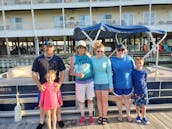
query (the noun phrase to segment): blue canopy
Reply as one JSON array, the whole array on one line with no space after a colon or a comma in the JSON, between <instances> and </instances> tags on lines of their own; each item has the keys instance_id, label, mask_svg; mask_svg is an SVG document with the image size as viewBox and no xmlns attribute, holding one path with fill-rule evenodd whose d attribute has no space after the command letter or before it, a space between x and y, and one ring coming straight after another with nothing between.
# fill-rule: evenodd
<instances>
[{"instance_id":1,"label":"blue canopy","mask_svg":"<svg viewBox=\"0 0 172 129\"><path fill-rule=\"evenodd\" d=\"M74 33L73 36L76 41L81 39L83 40L87 39L86 35L81 31L83 31L92 39L94 39L97 34L98 31L101 30L100 35L99 33L98 39L109 38L114 38L115 34L117 33L126 35L131 34L135 34L145 32L150 32L160 34L165 34L166 32L162 30L154 30L147 27L146 26L138 25L122 26L123 25L119 26L114 26L102 23L98 23L100 24L96 24L96 25L83 28L80 28L78 27L74 29Z\"/></svg>"}]
</instances>

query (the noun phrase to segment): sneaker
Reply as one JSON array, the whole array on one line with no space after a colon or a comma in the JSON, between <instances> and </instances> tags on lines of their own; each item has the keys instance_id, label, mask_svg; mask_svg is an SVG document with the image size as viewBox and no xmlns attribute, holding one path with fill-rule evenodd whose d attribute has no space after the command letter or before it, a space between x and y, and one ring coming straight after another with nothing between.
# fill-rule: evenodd
<instances>
[{"instance_id":1,"label":"sneaker","mask_svg":"<svg viewBox=\"0 0 172 129\"><path fill-rule=\"evenodd\" d=\"M141 117L139 116L136 117L136 122L139 123L141 123Z\"/></svg>"},{"instance_id":2,"label":"sneaker","mask_svg":"<svg viewBox=\"0 0 172 129\"><path fill-rule=\"evenodd\" d=\"M93 126L94 122L93 116L89 116L89 120L91 126L92 124Z\"/></svg>"},{"instance_id":3,"label":"sneaker","mask_svg":"<svg viewBox=\"0 0 172 129\"><path fill-rule=\"evenodd\" d=\"M39 123L39 124L36 129L42 129L44 125L44 124Z\"/></svg>"},{"instance_id":4,"label":"sneaker","mask_svg":"<svg viewBox=\"0 0 172 129\"><path fill-rule=\"evenodd\" d=\"M86 117L82 116L79 121L79 125L84 125L85 119L85 118Z\"/></svg>"},{"instance_id":5,"label":"sneaker","mask_svg":"<svg viewBox=\"0 0 172 129\"><path fill-rule=\"evenodd\" d=\"M61 129L62 128L64 127L64 122L62 121L58 121L58 125Z\"/></svg>"},{"instance_id":6,"label":"sneaker","mask_svg":"<svg viewBox=\"0 0 172 129\"><path fill-rule=\"evenodd\" d=\"M148 124L149 123L148 119L144 117L142 120L143 125L144 124Z\"/></svg>"}]
</instances>

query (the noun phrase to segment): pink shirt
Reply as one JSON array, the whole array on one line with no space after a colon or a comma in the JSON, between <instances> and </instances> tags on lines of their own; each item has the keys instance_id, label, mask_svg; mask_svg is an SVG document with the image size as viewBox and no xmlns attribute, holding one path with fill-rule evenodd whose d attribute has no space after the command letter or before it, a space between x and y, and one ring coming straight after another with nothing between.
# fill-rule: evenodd
<instances>
[{"instance_id":1,"label":"pink shirt","mask_svg":"<svg viewBox=\"0 0 172 129\"><path fill-rule=\"evenodd\" d=\"M61 106L63 102L62 99L60 91L56 92L55 90L55 86L58 84L55 82L51 84L52 83L49 83L47 82L42 85L45 87L45 91L41 92L41 96L39 104L39 106L44 108L44 110L48 110L56 108L60 105Z\"/></svg>"}]
</instances>

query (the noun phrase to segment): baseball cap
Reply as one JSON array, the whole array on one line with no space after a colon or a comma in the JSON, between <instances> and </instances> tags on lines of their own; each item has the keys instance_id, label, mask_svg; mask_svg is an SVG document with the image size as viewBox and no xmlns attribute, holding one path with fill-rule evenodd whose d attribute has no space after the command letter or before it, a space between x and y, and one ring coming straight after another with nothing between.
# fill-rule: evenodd
<instances>
[{"instance_id":1,"label":"baseball cap","mask_svg":"<svg viewBox=\"0 0 172 129\"><path fill-rule=\"evenodd\" d=\"M119 49L126 49L124 45L122 44L117 44L116 48Z\"/></svg>"},{"instance_id":2,"label":"baseball cap","mask_svg":"<svg viewBox=\"0 0 172 129\"><path fill-rule=\"evenodd\" d=\"M86 42L82 40L80 40L79 42L78 40L77 47L80 46L86 47Z\"/></svg>"},{"instance_id":3,"label":"baseball cap","mask_svg":"<svg viewBox=\"0 0 172 129\"><path fill-rule=\"evenodd\" d=\"M44 44L44 45L49 46L55 46L55 43L51 40L46 40Z\"/></svg>"}]
</instances>

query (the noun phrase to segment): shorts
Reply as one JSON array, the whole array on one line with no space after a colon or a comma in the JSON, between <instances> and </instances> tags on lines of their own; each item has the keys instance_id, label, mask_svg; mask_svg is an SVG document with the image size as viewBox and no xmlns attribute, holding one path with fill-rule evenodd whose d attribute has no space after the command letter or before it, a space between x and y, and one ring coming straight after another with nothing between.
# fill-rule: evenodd
<instances>
[{"instance_id":1,"label":"shorts","mask_svg":"<svg viewBox=\"0 0 172 129\"><path fill-rule=\"evenodd\" d=\"M148 96L145 94L141 94L139 95L135 94L131 97L134 99L133 104L137 106L141 106L140 107L143 105L147 105L148 103Z\"/></svg>"},{"instance_id":2,"label":"shorts","mask_svg":"<svg viewBox=\"0 0 172 129\"><path fill-rule=\"evenodd\" d=\"M94 86L93 81L90 82L85 84L81 84L76 82L75 84L76 96L77 101L84 102L85 102L86 99L84 98L87 98L87 100L92 100L95 95L94 92Z\"/></svg>"},{"instance_id":3,"label":"shorts","mask_svg":"<svg viewBox=\"0 0 172 129\"><path fill-rule=\"evenodd\" d=\"M37 96L38 98L38 103L39 103L41 95L41 92L38 92Z\"/></svg>"},{"instance_id":4,"label":"shorts","mask_svg":"<svg viewBox=\"0 0 172 129\"><path fill-rule=\"evenodd\" d=\"M109 84L94 84L94 90L109 90Z\"/></svg>"},{"instance_id":5,"label":"shorts","mask_svg":"<svg viewBox=\"0 0 172 129\"><path fill-rule=\"evenodd\" d=\"M120 96L125 95L127 96L131 94L132 92L132 88L128 89L114 89L114 94L115 92L116 96Z\"/></svg>"}]
</instances>

